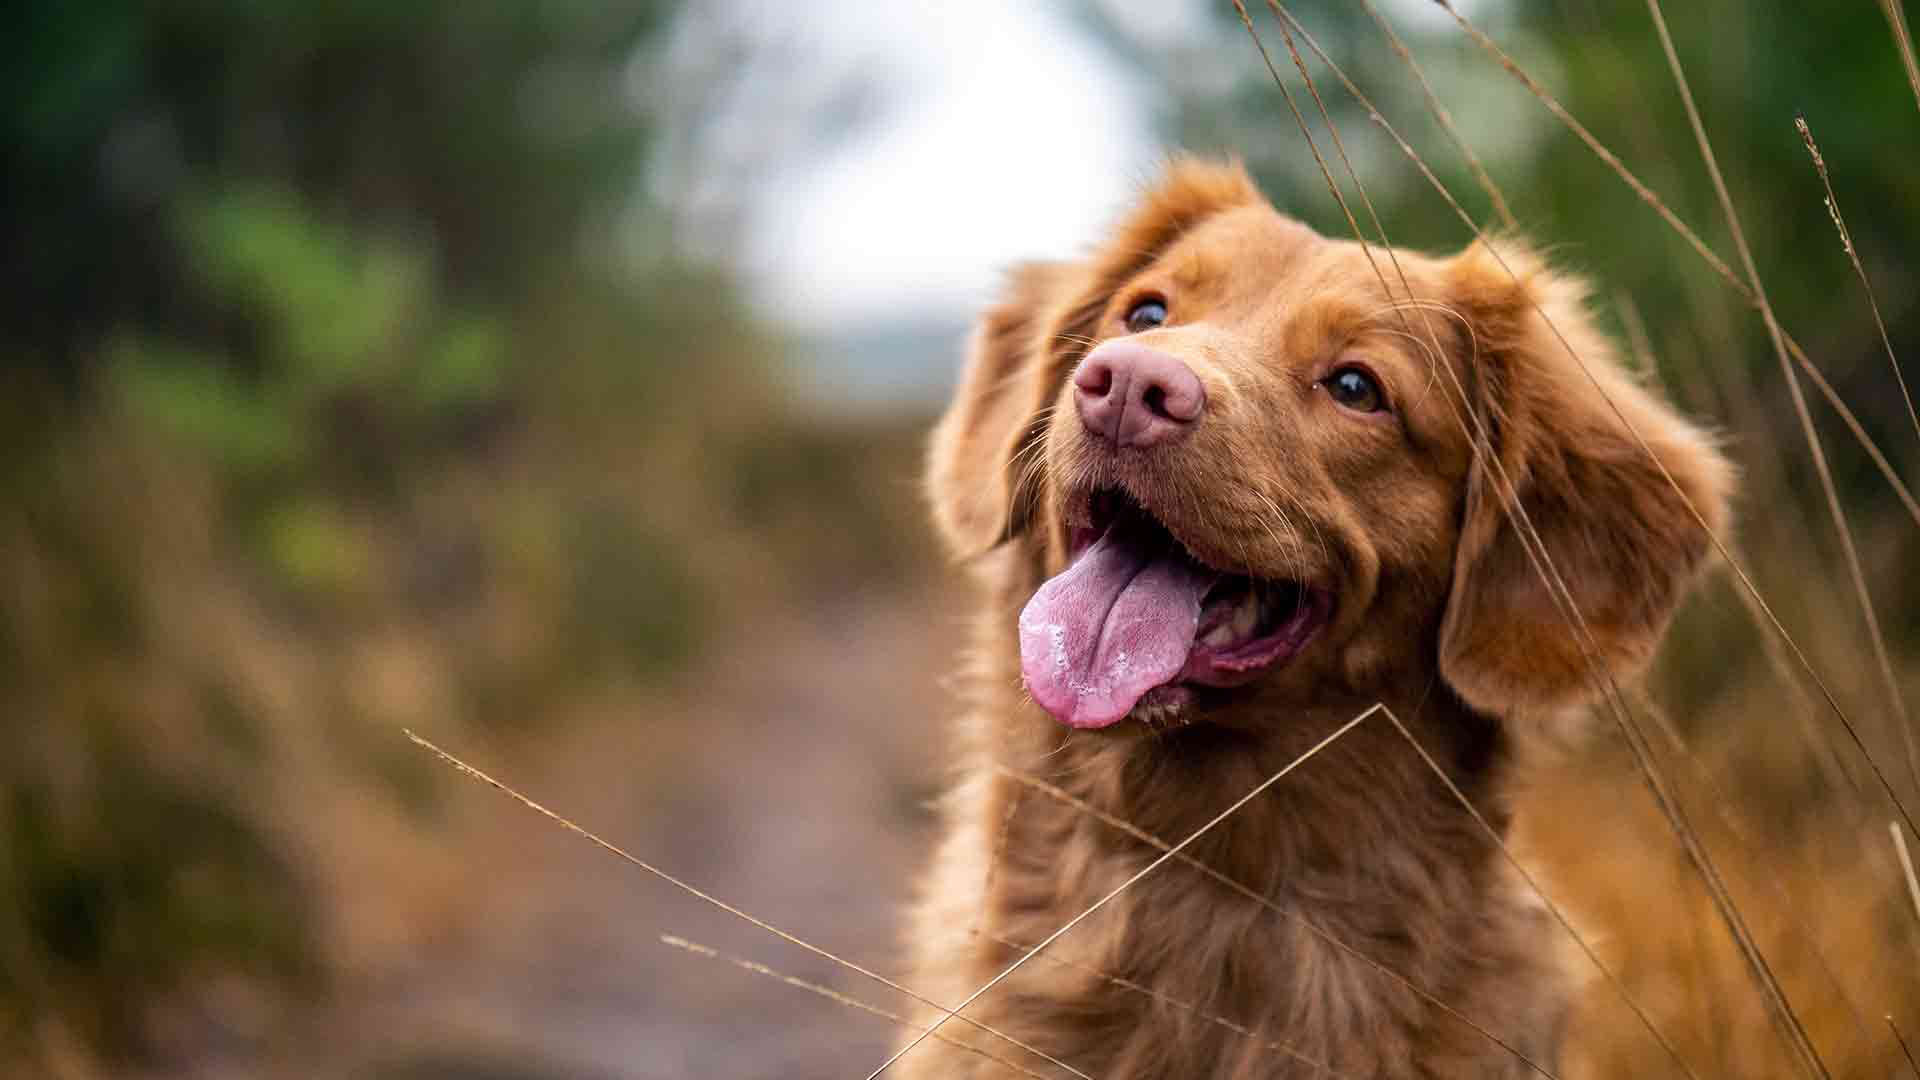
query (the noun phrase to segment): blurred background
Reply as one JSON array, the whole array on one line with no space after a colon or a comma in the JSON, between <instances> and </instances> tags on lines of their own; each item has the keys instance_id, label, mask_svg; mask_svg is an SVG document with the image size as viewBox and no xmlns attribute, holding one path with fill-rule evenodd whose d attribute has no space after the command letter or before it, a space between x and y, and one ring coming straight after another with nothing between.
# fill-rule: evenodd
<instances>
[{"instance_id":1,"label":"blurred background","mask_svg":"<svg viewBox=\"0 0 1920 1080\"><path fill-rule=\"evenodd\" d=\"M0 1073L10 1076L779 1077L860 1075L886 1056L894 1025L771 976L661 942L669 933L900 1012L900 998L682 894L444 767L401 735L413 728L662 868L849 960L899 975L898 910L927 846L954 706L944 693L967 596L930 542L916 488L921 438L953 380L967 323L1009 263L1082 251L1172 147L1244 155L1278 205L1336 236L1349 232L1257 50L1226 0L930 3L378 2L26 0L0 45L0 950ZM1379 3L1509 205L1496 205L1428 111L1419 83L1363 7L1303 0L1292 10L1483 226L1517 225L1594 281L1607 324L1690 411L1720 426L1746 473L1738 541L1753 577L1908 806L1919 805L1906 705L1920 681L1920 521L1887 481L1920 467L1917 430L1792 118L1811 123L1897 356L1920 352L1920 115L1884 5L1671 4L1666 13L1777 314L1858 419L1858 435L1807 389L1886 650L1881 664L1779 362L1749 304L1437 5ZM1888 1023L1920 1037L1920 938L1886 827L1895 811L1821 695L1720 572L1684 615L1652 681L1658 752L1835 1076L1905 1075ZM1787 1075L1791 1059L1615 732L1608 728L1528 794L1527 855L1699 1076ZM1733 266L1740 266L1645 6L1626 0L1457 3ZM1452 250L1470 232L1309 51L1308 66L1393 241ZM1673 1064L1597 977L1575 1022L1569 1076L1665 1075ZM1256 10L1261 38L1318 129L1275 18Z\"/></svg>"}]
</instances>

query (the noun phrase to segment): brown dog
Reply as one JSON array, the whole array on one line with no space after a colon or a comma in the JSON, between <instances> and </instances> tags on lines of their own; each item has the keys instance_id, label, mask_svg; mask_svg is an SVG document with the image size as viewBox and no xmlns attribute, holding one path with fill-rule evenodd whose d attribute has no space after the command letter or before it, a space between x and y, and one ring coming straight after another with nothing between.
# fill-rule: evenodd
<instances>
[{"instance_id":1,"label":"brown dog","mask_svg":"<svg viewBox=\"0 0 1920 1080\"><path fill-rule=\"evenodd\" d=\"M1503 793L1530 743L1646 663L1709 544L1704 529L1723 525L1732 470L1704 436L1623 371L1583 310L1581 287L1518 249L1433 258L1325 239L1272 209L1237 166L1177 163L1089 260L1023 267L978 330L956 400L933 436L929 482L939 530L985 585L961 783L911 931L921 991L952 1005L1159 854L1103 814L1171 845L1369 705L1386 703L1489 820L1504 828ZM965 1014L1093 1077L1521 1076L1553 1061L1567 1004L1552 924L1465 810L1384 716L1374 716L1184 851L1220 876L1169 861L969 1007ZM1068 1075L1043 1059L954 1020L940 1034L993 1055L928 1040L897 1066L910 1076ZM1530 523L1566 590L1549 588L1522 538ZM1035 791L998 767L1049 778L1083 806Z\"/></svg>"}]
</instances>

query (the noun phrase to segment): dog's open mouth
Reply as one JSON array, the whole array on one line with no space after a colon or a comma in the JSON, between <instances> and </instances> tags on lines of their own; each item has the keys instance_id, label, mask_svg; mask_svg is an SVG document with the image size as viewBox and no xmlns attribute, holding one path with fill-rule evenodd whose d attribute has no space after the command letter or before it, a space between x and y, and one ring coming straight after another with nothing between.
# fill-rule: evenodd
<instances>
[{"instance_id":1,"label":"dog's open mouth","mask_svg":"<svg viewBox=\"0 0 1920 1080\"><path fill-rule=\"evenodd\" d=\"M1296 655L1331 616L1332 595L1304 582L1256 579L1211 567L1195 559L1165 526L1137 503L1116 491L1101 491L1089 497L1089 523L1075 528L1068 567L1038 589L1021 614L1019 625L1023 674L1032 697L1059 721L1077 728L1105 727L1132 713L1138 705L1180 705L1196 686L1225 687L1240 685Z\"/></svg>"}]
</instances>

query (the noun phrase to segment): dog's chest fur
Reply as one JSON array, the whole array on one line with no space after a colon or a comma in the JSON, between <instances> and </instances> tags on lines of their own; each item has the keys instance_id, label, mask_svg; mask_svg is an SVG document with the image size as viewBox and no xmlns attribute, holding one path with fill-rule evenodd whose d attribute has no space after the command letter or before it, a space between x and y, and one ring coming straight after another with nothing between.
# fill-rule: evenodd
<instances>
[{"instance_id":1,"label":"dog's chest fur","mask_svg":"<svg viewBox=\"0 0 1920 1080\"><path fill-rule=\"evenodd\" d=\"M1520 1054L1551 1070L1565 1001L1546 913L1527 900L1500 853L1383 717L1318 755L1181 853L1091 916L969 1008L965 1014L1099 1078L1356 1076L1379 1077L1532 1076ZM1337 720L1302 720L1296 732L1259 739L1197 728L1152 739L1061 739L1030 704L1009 692L984 707L988 758L948 806L949 830L911 929L923 993L955 1003L1156 858L1161 849L1100 817L1126 822L1163 844L1177 843L1339 724ZM1481 804L1502 762L1492 732L1423 701L1413 728ZM927 1043L901 1062L910 1077L1018 1076L1002 1064L950 1045ZM1038 1058L951 1020L941 1033L1047 1076L1067 1075ZM1056 785L1052 794L993 767L995 761ZM1509 1043L1505 1049L1461 1016Z\"/></svg>"}]
</instances>

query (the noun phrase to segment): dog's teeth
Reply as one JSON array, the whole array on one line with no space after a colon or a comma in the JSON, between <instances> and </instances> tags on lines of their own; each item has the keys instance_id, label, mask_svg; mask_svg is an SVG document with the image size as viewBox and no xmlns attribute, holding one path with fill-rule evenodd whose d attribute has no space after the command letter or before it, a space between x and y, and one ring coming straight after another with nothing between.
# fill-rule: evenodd
<instances>
[{"instance_id":1,"label":"dog's teeth","mask_svg":"<svg viewBox=\"0 0 1920 1080\"><path fill-rule=\"evenodd\" d=\"M1236 599L1231 610L1213 627L1199 639L1201 644L1214 647L1228 646L1250 639L1259 625L1263 606L1256 592L1249 590Z\"/></svg>"},{"instance_id":2,"label":"dog's teeth","mask_svg":"<svg viewBox=\"0 0 1920 1080\"><path fill-rule=\"evenodd\" d=\"M1251 637L1259 623L1260 605L1259 598L1255 590L1249 590L1236 609L1230 623L1233 640L1241 640Z\"/></svg>"}]
</instances>

